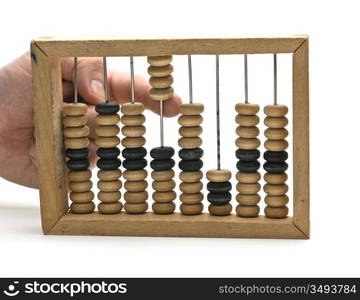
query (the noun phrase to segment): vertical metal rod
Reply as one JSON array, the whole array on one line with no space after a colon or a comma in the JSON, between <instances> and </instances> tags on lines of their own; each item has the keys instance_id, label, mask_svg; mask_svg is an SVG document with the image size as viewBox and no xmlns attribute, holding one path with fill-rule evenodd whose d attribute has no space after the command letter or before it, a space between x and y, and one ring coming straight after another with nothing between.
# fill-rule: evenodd
<instances>
[{"instance_id":1,"label":"vertical metal rod","mask_svg":"<svg viewBox=\"0 0 360 300\"><path fill-rule=\"evenodd\" d=\"M160 104L160 144L162 148L164 145L164 138L163 121L163 100L161 100L159 104Z\"/></svg>"},{"instance_id":2,"label":"vertical metal rod","mask_svg":"<svg viewBox=\"0 0 360 300\"><path fill-rule=\"evenodd\" d=\"M220 104L219 106L220 98L219 79L219 55L216 55L216 114L217 134L217 168L219 171L221 166L220 147Z\"/></svg>"},{"instance_id":3,"label":"vertical metal rod","mask_svg":"<svg viewBox=\"0 0 360 300\"><path fill-rule=\"evenodd\" d=\"M104 90L105 102L109 102L108 95L108 87L107 70L107 64L106 57L103 57L103 69L104 85Z\"/></svg>"},{"instance_id":4,"label":"vertical metal rod","mask_svg":"<svg viewBox=\"0 0 360 300\"><path fill-rule=\"evenodd\" d=\"M73 77L72 75L73 82L74 92L74 103L77 104L78 102L78 96L77 79L77 57L74 57L73 74L72 73Z\"/></svg>"},{"instance_id":5,"label":"vertical metal rod","mask_svg":"<svg viewBox=\"0 0 360 300\"><path fill-rule=\"evenodd\" d=\"M134 67L133 56L130 56L130 65L131 81L131 102L134 103L135 101L135 91L134 74Z\"/></svg>"},{"instance_id":6,"label":"vertical metal rod","mask_svg":"<svg viewBox=\"0 0 360 300\"><path fill-rule=\"evenodd\" d=\"M245 103L248 103L248 67L247 58L247 54L244 54L244 83L245 99Z\"/></svg>"},{"instance_id":7,"label":"vertical metal rod","mask_svg":"<svg viewBox=\"0 0 360 300\"><path fill-rule=\"evenodd\" d=\"M274 54L273 58L274 70L274 75L273 73L274 79L274 105L277 105L277 54Z\"/></svg>"},{"instance_id":8,"label":"vertical metal rod","mask_svg":"<svg viewBox=\"0 0 360 300\"><path fill-rule=\"evenodd\" d=\"M189 81L189 103L193 103L193 94L192 77L192 66L191 55L188 55L188 65Z\"/></svg>"}]
</instances>

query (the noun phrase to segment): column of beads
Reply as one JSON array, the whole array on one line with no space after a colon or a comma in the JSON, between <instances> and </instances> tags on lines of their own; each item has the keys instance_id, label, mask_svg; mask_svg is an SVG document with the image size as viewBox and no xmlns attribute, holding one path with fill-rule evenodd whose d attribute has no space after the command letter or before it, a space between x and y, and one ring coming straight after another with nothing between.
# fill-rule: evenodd
<instances>
[{"instance_id":1,"label":"column of beads","mask_svg":"<svg viewBox=\"0 0 360 300\"><path fill-rule=\"evenodd\" d=\"M119 169L121 162L119 158L120 152L119 148L117 147L120 143L119 137L117 136L120 130L118 124L120 118L118 114L119 108L119 104L114 102L104 102L96 104L95 108L98 115L96 117L96 138L95 142L98 147L97 154L99 158L97 162L97 167L100 169L97 174L99 180L98 185L99 190L98 199L101 201L98 206L99 213L104 214L114 214L119 213L122 209L122 203L119 201L121 197L120 188L122 187L122 183L119 178L123 175Z\"/></svg>"},{"instance_id":2,"label":"column of beads","mask_svg":"<svg viewBox=\"0 0 360 300\"><path fill-rule=\"evenodd\" d=\"M236 117L236 122L239 126L235 129L238 136L236 140L237 151L236 152L236 156L239 160L236 165L238 170L236 176L237 182L237 189L238 193L236 197L237 202L239 203L236 208L236 212L239 217L254 217L258 216L260 209L258 205L260 198L259 192L261 187L258 181L260 180L261 176L258 170L260 166L258 159L261 156L259 150L257 149L260 145L260 141L257 137L259 134L259 128L256 126L259 122L259 118L257 114L259 111L259 107L257 104L239 103L235 105L235 109L238 114Z\"/></svg>"},{"instance_id":3,"label":"column of beads","mask_svg":"<svg viewBox=\"0 0 360 300\"><path fill-rule=\"evenodd\" d=\"M122 141L122 145L124 148L122 154L125 159L123 162L123 166L126 170L123 175L126 180L124 184L126 191L124 195L125 203L124 208L127 213L134 214L138 214L145 213L148 208L147 200L148 198L148 194L146 190L148 185L146 180L147 172L144 168L147 166L147 162L145 158L147 151L143 146L145 145L145 139L143 136L146 130L143 124L145 121L145 117L142 113L144 112L144 104L137 102L132 103L127 103L122 105L121 110L122 114L121 121L123 124L122 133L125 137Z\"/></svg>"},{"instance_id":4,"label":"column of beads","mask_svg":"<svg viewBox=\"0 0 360 300\"><path fill-rule=\"evenodd\" d=\"M71 213L84 214L93 212L95 205L93 202L94 194L91 190L92 186L91 177L91 172L89 169L90 164L88 156L89 156L89 151L88 149L89 141L88 137L89 133L89 128L86 124L86 119L85 115L87 110L87 105L80 103L74 103L64 106L63 110L64 144L66 149L65 154L68 158L67 165L70 170L68 176L70 181L69 182L70 198L72 202L70 206Z\"/></svg>"},{"instance_id":5,"label":"column of beads","mask_svg":"<svg viewBox=\"0 0 360 300\"><path fill-rule=\"evenodd\" d=\"M202 116L200 115L204 110L204 105L197 103L191 103L187 104L182 104L180 108L180 115L178 121L181 126L179 130L181 137L178 142L179 146L182 148L179 152L179 157L182 159L179 163L179 167L182 171L180 174L180 178L182 182L179 187L182 193L180 196L181 204L180 209L181 213L187 215L194 215L201 214L203 209L203 205L201 202L203 199L203 195L201 192L203 185L201 181L203 174L201 170L203 163L201 159L203 155L203 150L199 147L202 145L202 141L199 136L202 132L202 127L200 126L202 122Z\"/></svg>"},{"instance_id":6,"label":"column of beads","mask_svg":"<svg viewBox=\"0 0 360 300\"><path fill-rule=\"evenodd\" d=\"M267 205L265 209L265 216L271 218L285 218L288 214L287 204L289 200L287 195L288 187L286 183L287 177L286 171L288 166L286 162L288 155L286 151L288 143L285 139L289 133L285 128L288 123L286 116L288 109L286 105L268 105L264 107L264 111L267 116L264 122L268 128L265 132L266 140L264 145L267 150L264 154L264 158L266 161L264 168L267 172L264 177L266 183L264 187L264 191L268 195L264 198Z\"/></svg>"}]
</instances>

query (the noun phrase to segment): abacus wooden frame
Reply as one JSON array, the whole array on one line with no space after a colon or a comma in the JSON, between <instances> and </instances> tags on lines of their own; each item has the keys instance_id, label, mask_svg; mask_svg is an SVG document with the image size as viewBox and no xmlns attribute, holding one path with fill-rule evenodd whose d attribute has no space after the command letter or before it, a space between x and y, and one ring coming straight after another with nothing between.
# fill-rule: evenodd
<instances>
[{"instance_id":1,"label":"abacus wooden frame","mask_svg":"<svg viewBox=\"0 0 360 300\"><path fill-rule=\"evenodd\" d=\"M309 238L309 90L308 67L308 36L290 36L288 37L264 38L140 38L133 39L123 38L63 38L49 37L33 40L31 44L36 142L41 208L42 229L45 234L78 235L162 236L267 238L285 238L304 239ZM162 216L149 213L142 215L128 215L124 213L116 215L102 215L95 213L84 215L76 215L68 213L68 200L66 184L66 168L63 150L61 115L63 97L60 60L62 57L113 56L141 56L203 54L247 54L263 53L293 53L293 198L294 204L293 217L277 220L263 217L251 218L240 218L234 215L223 217L213 217L206 214L195 216L186 216L175 214Z\"/></svg>"}]
</instances>

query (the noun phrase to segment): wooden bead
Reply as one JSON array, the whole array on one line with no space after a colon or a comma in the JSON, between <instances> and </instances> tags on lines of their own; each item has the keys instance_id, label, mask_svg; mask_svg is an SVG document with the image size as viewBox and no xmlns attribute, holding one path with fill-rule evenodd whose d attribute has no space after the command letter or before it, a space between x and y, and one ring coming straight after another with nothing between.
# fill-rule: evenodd
<instances>
[{"instance_id":1,"label":"wooden bead","mask_svg":"<svg viewBox=\"0 0 360 300\"><path fill-rule=\"evenodd\" d=\"M236 174L236 178L238 182L243 183L249 184L251 183L255 183L259 181L261 177L260 173L259 172L253 173L245 173L237 172Z\"/></svg>"},{"instance_id":2,"label":"wooden bead","mask_svg":"<svg viewBox=\"0 0 360 300\"><path fill-rule=\"evenodd\" d=\"M149 95L151 98L151 99L159 101L166 100L172 98L174 95L174 90L172 87L168 87L168 88L159 89L155 88L151 88L149 91Z\"/></svg>"},{"instance_id":3,"label":"wooden bead","mask_svg":"<svg viewBox=\"0 0 360 300\"><path fill-rule=\"evenodd\" d=\"M182 203L191 205L192 204L197 204L201 202L202 201L204 197L203 193L194 193L186 194L188 193L184 193L180 194L180 200Z\"/></svg>"},{"instance_id":4,"label":"wooden bead","mask_svg":"<svg viewBox=\"0 0 360 300\"><path fill-rule=\"evenodd\" d=\"M239 137L239 138L236 139L235 143L237 148L246 150L250 150L257 149L260 145L260 140L256 138L253 138L251 139Z\"/></svg>"},{"instance_id":5,"label":"wooden bead","mask_svg":"<svg viewBox=\"0 0 360 300\"><path fill-rule=\"evenodd\" d=\"M235 105L235 109L238 114L245 115L250 115L248 116L256 115L259 111L260 109L259 105L255 104L245 103L238 103Z\"/></svg>"},{"instance_id":6,"label":"wooden bead","mask_svg":"<svg viewBox=\"0 0 360 300\"><path fill-rule=\"evenodd\" d=\"M132 214L141 214L146 212L148 208L148 203L144 202L142 203L138 203L134 204L130 203L125 203L124 208L127 213Z\"/></svg>"},{"instance_id":7,"label":"wooden bead","mask_svg":"<svg viewBox=\"0 0 360 300\"><path fill-rule=\"evenodd\" d=\"M85 126L87 122L87 120L85 116L83 115L79 116L65 116L63 119L63 127L78 127Z\"/></svg>"},{"instance_id":8,"label":"wooden bead","mask_svg":"<svg viewBox=\"0 0 360 300\"><path fill-rule=\"evenodd\" d=\"M206 178L211 182L224 182L229 181L231 177L231 173L229 170L223 169L217 170L219 169L210 169L206 174Z\"/></svg>"},{"instance_id":9,"label":"wooden bead","mask_svg":"<svg viewBox=\"0 0 360 300\"><path fill-rule=\"evenodd\" d=\"M208 208L209 212L210 215L219 216L225 216L231 214L232 206L231 204L221 205L216 205L210 204Z\"/></svg>"},{"instance_id":10,"label":"wooden bead","mask_svg":"<svg viewBox=\"0 0 360 300\"><path fill-rule=\"evenodd\" d=\"M144 112L145 108L144 104L139 102L133 102L135 103L129 102L131 103L126 103L121 106L121 110L122 114L127 115L140 115Z\"/></svg>"},{"instance_id":11,"label":"wooden bead","mask_svg":"<svg viewBox=\"0 0 360 300\"><path fill-rule=\"evenodd\" d=\"M246 127L256 126L259 122L259 117L255 115L251 116L243 115L238 114L235 119L236 123L242 126L248 126Z\"/></svg>"},{"instance_id":12,"label":"wooden bead","mask_svg":"<svg viewBox=\"0 0 360 300\"><path fill-rule=\"evenodd\" d=\"M125 201L128 203L140 203L145 202L148 198L148 192L146 191L143 191L139 192L125 192L124 197Z\"/></svg>"},{"instance_id":13,"label":"wooden bead","mask_svg":"<svg viewBox=\"0 0 360 300\"><path fill-rule=\"evenodd\" d=\"M152 209L155 214L171 214L174 212L175 208L175 203L171 202L167 203L156 203L156 202L152 204Z\"/></svg>"},{"instance_id":14,"label":"wooden bead","mask_svg":"<svg viewBox=\"0 0 360 300\"><path fill-rule=\"evenodd\" d=\"M187 104L182 104L180 107L180 114L185 115L198 115L204 112L204 105L200 103L185 103Z\"/></svg>"},{"instance_id":15,"label":"wooden bead","mask_svg":"<svg viewBox=\"0 0 360 300\"><path fill-rule=\"evenodd\" d=\"M178 122L181 126L190 127L199 126L203 121L203 119L201 115L182 115L178 118Z\"/></svg>"},{"instance_id":16,"label":"wooden bead","mask_svg":"<svg viewBox=\"0 0 360 300\"><path fill-rule=\"evenodd\" d=\"M259 131L258 127L253 126L251 127L238 126L236 129L236 133L239 137L246 138L250 139L255 138L259 135Z\"/></svg>"},{"instance_id":17,"label":"wooden bead","mask_svg":"<svg viewBox=\"0 0 360 300\"><path fill-rule=\"evenodd\" d=\"M121 196L121 192L119 191L110 192L106 192L100 191L97 196L100 201L104 203L112 203L117 202L120 200Z\"/></svg>"},{"instance_id":18,"label":"wooden bead","mask_svg":"<svg viewBox=\"0 0 360 300\"><path fill-rule=\"evenodd\" d=\"M286 218L288 214L288 209L286 206L282 207L274 207L266 206L264 212L265 212L265 216L269 218L277 218L275 219L282 218Z\"/></svg>"},{"instance_id":19,"label":"wooden bead","mask_svg":"<svg viewBox=\"0 0 360 300\"><path fill-rule=\"evenodd\" d=\"M172 56L170 55L166 55L168 56L149 56L147 57L147 61L150 65L155 66L165 66L171 63L172 61Z\"/></svg>"},{"instance_id":20,"label":"wooden bead","mask_svg":"<svg viewBox=\"0 0 360 300\"><path fill-rule=\"evenodd\" d=\"M256 217L259 215L260 207L256 205L252 206L246 206L238 204L236 208L236 214L240 217Z\"/></svg>"},{"instance_id":21,"label":"wooden bead","mask_svg":"<svg viewBox=\"0 0 360 300\"><path fill-rule=\"evenodd\" d=\"M145 116L141 114L142 115L132 115L134 116L127 115L123 115L121 118L122 125L123 124L129 126L135 126L142 125L145 121Z\"/></svg>"},{"instance_id":22,"label":"wooden bead","mask_svg":"<svg viewBox=\"0 0 360 300\"><path fill-rule=\"evenodd\" d=\"M129 137L139 137L145 134L146 130L144 126L142 125L138 125L140 126L126 126L122 127L121 131L124 136Z\"/></svg>"},{"instance_id":23,"label":"wooden bead","mask_svg":"<svg viewBox=\"0 0 360 300\"><path fill-rule=\"evenodd\" d=\"M265 202L268 206L275 207L282 207L287 205L289 201L289 199L287 195L282 195L280 196L266 196L265 198Z\"/></svg>"},{"instance_id":24,"label":"wooden bead","mask_svg":"<svg viewBox=\"0 0 360 300\"><path fill-rule=\"evenodd\" d=\"M260 190L261 189L261 185L258 183L237 183L237 185L236 187L238 192L242 194L249 195L257 194Z\"/></svg>"},{"instance_id":25,"label":"wooden bead","mask_svg":"<svg viewBox=\"0 0 360 300\"><path fill-rule=\"evenodd\" d=\"M197 171L193 172L181 172L179 175L180 180L184 182L190 182L188 183L196 182L200 181L203 177L203 173L200 171Z\"/></svg>"},{"instance_id":26,"label":"wooden bead","mask_svg":"<svg viewBox=\"0 0 360 300\"><path fill-rule=\"evenodd\" d=\"M164 203L170 202L175 200L176 198L176 192L172 191L167 191L169 192L154 192L152 195L153 200L157 202Z\"/></svg>"},{"instance_id":27,"label":"wooden bead","mask_svg":"<svg viewBox=\"0 0 360 300\"><path fill-rule=\"evenodd\" d=\"M118 125L109 125L107 126L96 126L95 131L96 136L101 137L111 137L119 135L120 129Z\"/></svg>"},{"instance_id":28,"label":"wooden bead","mask_svg":"<svg viewBox=\"0 0 360 300\"><path fill-rule=\"evenodd\" d=\"M87 105L83 103L72 103L64 105L63 110L63 114L70 116L78 116L85 115L87 111Z\"/></svg>"},{"instance_id":29,"label":"wooden bead","mask_svg":"<svg viewBox=\"0 0 360 300\"><path fill-rule=\"evenodd\" d=\"M287 174L285 173L275 174L267 173L264 175L264 179L267 183L272 184L282 184L286 182L288 178Z\"/></svg>"},{"instance_id":30,"label":"wooden bead","mask_svg":"<svg viewBox=\"0 0 360 300\"><path fill-rule=\"evenodd\" d=\"M71 181L69 183L69 189L74 192L86 192L92 189L92 183L89 179L88 181L75 182Z\"/></svg>"},{"instance_id":31,"label":"wooden bead","mask_svg":"<svg viewBox=\"0 0 360 300\"><path fill-rule=\"evenodd\" d=\"M193 193L198 193L203 189L203 185L202 182L191 182L193 183L182 182L179 186L179 188L181 192L190 194Z\"/></svg>"},{"instance_id":32,"label":"wooden bead","mask_svg":"<svg viewBox=\"0 0 360 300\"><path fill-rule=\"evenodd\" d=\"M285 140L266 140L264 144L264 146L267 150L272 151L283 151L287 149L288 147L288 142Z\"/></svg>"},{"instance_id":33,"label":"wooden bead","mask_svg":"<svg viewBox=\"0 0 360 300\"><path fill-rule=\"evenodd\" d=\"M124 178L129 181L141 181L147 178L147 174L148 174L146 170L125 170L123 176Z\"/></svg>"},{"instance_id":34,"label":"wooden bead","mask_svg":"<svg viewBox=\"0 0 360 300\"><path fill-rule=\"evenodd\" d=\"M246 195L238 193L236 197L236 200L239 204L247 206L252 206L256 205L260 202L261 198L259 194Z\"/></svg>"},{"instance_id":35,"label":"wooden bead","mask_svg":"<svg viewBox=\"0 0 360 300\"><path fill-rule=\"evenodd\" d=\"M288 112L288 107L284 105L280 105L279 104L275 105L266 105L264 108L264 112L267 116L274 117L281 117L285 116Z\"/></svg>"},{"instance_id":36,"label":"wooden bead","mask_svg":"<svg viewBox=\"0 0 360 300\"><path fill-rule=\"evenodd\" d=\"M112 181L116 180L120 178L122 174L121 170L117 169L115 170L99 170L97 173L98 180L99 179L103 181Z\"/></svg>"},{"instance_id":37,"label":"wooden bead","mask_svg":"<svg viewBox=\"0 0 360 300\"><path fill-rule=\"evenodd\" d=\"M67 138L75 138L88 137L90 131L88 126L83 126L79 127L70 127L64 128L63 133L64 137Z\"/></svg>"},{"instance_id":38,"label":"wooden bead","mask_svg":"<svg viewBox=\"0 0 360 300\"><path fill-rule=\"evenodd\" d=\"M91 191L86 191L84 192L71 192L69 195L70 199L74 202L79 203L86 203L91 202L94 198L94 193Z\"/></svg>"},{"instance_id":39,"label":"wooden bead","mask_svg":"<svg viewBox=\"0 0 360 300\"><path fill-rule=\"evenodd\" d=\"M184 149L188 149L199 148L202 144L202 139L199 137L193 137L191 138L183 137L179 139L178 142L179 147L183 148Z\"/></svg>"},{"instance_id":40,"label":"wooden bead","mask_svg":"<svg viewBox=\"0 0 360 300\"><path fill-rule=\"evenodd\" d=\"M179 133L182 137L186 137L188 138L192 137L196 137L200 136L203 130L201 126L196 126L192 127L180 127L179 129Z\"/></svg>"},{"instance_id":41,"label":"wooden bead","mask_svg":"<svg viewBox=\"0 0 360 300\"><path fill-rule=\"evenodd\" d=\"M68 173L68 177L70 181L79 182L83 181L87 181L91 179L92 174L90 170L85 170L87 171L71 171Z\"/></svg>"},{"instance_id":42,"label":"wooden bead","mask_svg":"<svg viewBox=\"0 0 360 300\"><path fill-rule=\"evenodd\" d=\"M153 180L158 181L166 181L172 179L175 175L174 171L172 170L167 170L163 171L152 171L151 176Z\"/></svg>"},{"instance_id":43,"label":"wooden bead","mask_svg":"<svg viewBox=\"0 0 360 300\"><path fill-rule=\"evenodd\" d=\"M152 187L155 191L162 192L172 191L175 188L176 184L174 180L170 180L166 181L155 181L152 183Z\"/></svg>"},{"instance_id":44,"label":"wooden bead","mask_svg":"<svg viewBox=\"0 0 360 300\"><path fill-rule=\"evenodd\" d=\"M64 140L64 144L66 148L76 149L80 149L88 147L89 143L89 139L86 137L82 137L84 138L67 138Z\"/></svg>"},{"instance_id":45,"label":"wooden bead","mask_svg":"<svg viewBox=\"0 0 360 300\"><path fill-rule=\"evenodd\" d=\"M93 202L83 203L77 203L73 202L70 206L70 212L76 214L86 214L91 213L93 212L95 208L95 204Z\"/></svg>"},{"instance_id":46,"label":"wooden bead","mask_svg":"<svg viewBox=\"0 0 360 300\"><path fill-rule=\"evenodd\" d=\"M143 180L141 181L126 181L124 184L125 189L130 192L139 192L144 191L147 189L148 185L147 181Z\"/></svg>"},{"instance_id":47,"label":"wooden bead","mask_svg":"<svg viewBox=\"0 0 360 300\"><path fill-rule=\"evenodd\" d=\"M115 125L119 124L120 118L118 114L114 114L112 115L97 115L96 118L96 124L100 126Z\"/></svg>"},{"instance_id":48,"label":"wooden bead","mask_svg":"<svg viewBox=\"0 0 360 300\"><path fill-rule=\"evenodd\" d=\"M275 129L279 128L283 128L287 126L288 122L288 119L285 117L266 117L264 121L264 123L267 127L271 128L275 128Z\"/></svg>"},{"instance_id":49,"label":"wooden bead","mask_svg":"<svg viewBox=\"0 0 360 300\"><path fill-rule=\"evenodd\" d=\"M288 135L288 130L284 128L276 128L278 129L273 128L269 128L265 130L264 134L266 138L273 140L280 140L285 139Z\"/></svg>"},{"instance_id":50,"label":"wooden bead","mask_svg":"<svg viewBox=\"0 0 360 300\"><path fill-rule=\"evenodd\" d=\"M173 72L173 66L170 64L166 64L168 65L158 66L152 66L152 65L148 67L148 74L153 77L165 77L169 75Z\"/></svg>"},{"instance_id":51,"label":"wooden bead","mask_svg":"<svg viewBox=\"0 0 360 300\"><path fill-rule=\"evenodd\" d=\"M161 89L169 87L173 84L173 77L170 75L163 77L150 77L149 82L152 87L157 89Z\"/></svg>"},{"instance_id":52,"label":"wooden bead","mask_svg":"<svg viewBox=\"0 0 360 300\"><path fill-rule=\"evenodd\" d=\"M139 148L144 146L146 141L144 137L140 136L141 137L125 137L122 141L122 146L126 148Z\"/></svg>"},{"instance_id":53,"label":"wooden bead","mask_svg":"<svg viewBox=\"0 0 360 300\"><path fill-rule=\"evenodd\" d=\"M104 214L115 214L120 213L123 207L122 203L120 202L116 202L112 203L100 203L98 206L99 213Z\"/></svg>"},{"instance_id":54,"label":"wooden bead","mask_svg":"<svg viewBox=\"0 0 360 300\"><path fill-rule=\"evenodd\" d=\"M103 148L112 148L117 146L120 144L120 140L119 137L115 136L111 137L98 137L95 139L95 143L98 147Z\"/></svg>"},{"instance_id":55,"label":"wooden bead","mask_svg":"<svg viewBox=\"0 0 360 300\"><path fill-rule=\"evenodd\" d=\"M105 181L100 180L97 184L98 189L104 192L114 192L120 190L122 186L122 182L119 180L109 181Z\"/></svg>"},{"instance_id":56,"label":"wooden bead","mask_svg":"<svg viewBox=\"0 0 360 300\"><path fill-rule=\"evenodd\" d=\"M268 195L273 196L277 196L284 195L288 192L288 188L287 184L281 184L275 185L269 184L265 184L264 187L264 192Z\"/></svg>"},{"instance_id":57,"label":"wooden bead","mask_svg":"<svg viewBox=\"0 0 360 300\"><path fill-rule=\"evenodd\" d=\"M201 203L197 204L193 204L191 205L185 204L181 204L180 206L180 210L182 214L187 215L198 215L202 213L203 209L203 204Z\"/></svg>"}]
</instances>

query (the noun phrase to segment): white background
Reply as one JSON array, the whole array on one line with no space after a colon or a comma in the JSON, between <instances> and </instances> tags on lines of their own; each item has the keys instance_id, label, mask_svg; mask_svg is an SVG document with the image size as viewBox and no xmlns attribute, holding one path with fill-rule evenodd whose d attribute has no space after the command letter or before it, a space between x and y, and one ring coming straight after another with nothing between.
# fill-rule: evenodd
<instances>
[{"instance_id":1,"label":"white background","mask_svg":"<svg viewBox=\"0 0 360 300\"><path fill-rule=\"evenodd\" d=\"M360 199L358 190L359 174L359 149L358 136L360 108L359 86L360 78L360 25L357 1L185 1L66 1L11 1L2 2L0 19L1 43L0 67L27 50L31 39L42 35L71 34L132 34L253 35L276 36L294 34L310 34L311 136L311 240L271 240L112 237L76 237L42 236L40 224L38 191L18 186L0 179L0 276L360 276L359 252L360 248L359 219ZM234 104L243 100L242 56L221 57L221 103L223 142L223 166L235 172L234 145ZM205 104L204 170L215 167L214 108L214 57L200 57L194 59L194 98ZM271 55L249 56L250 101L264 105L272 101ZM291 65L289 56L279 56L279 102L290 104L291 99ZM178 94L187 99L186 57L175 57L175 88ZM147 112L148 132L148 150L158 144L158 117ZM166 122L166 143L176 147L177 123L175 118ZM127 59L111 59L112 67L128 70ZM136 58L136 72L145 74L146 66L144 58Z\"/></svg>"}]
</instances>

